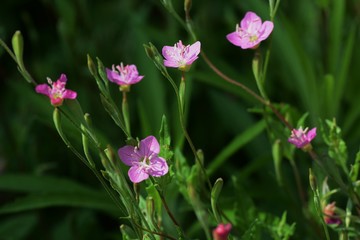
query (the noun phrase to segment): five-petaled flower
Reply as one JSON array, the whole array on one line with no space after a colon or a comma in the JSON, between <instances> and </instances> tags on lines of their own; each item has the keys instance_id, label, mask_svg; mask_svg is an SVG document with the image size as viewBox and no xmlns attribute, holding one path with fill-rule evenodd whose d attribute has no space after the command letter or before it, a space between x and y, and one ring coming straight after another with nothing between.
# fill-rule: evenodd
<instances>
[{"instance_id":1,"label":"five-petaled flower","mask_svg":"<svg viewBox=\"0 0 360 240\"><path fill-rule=\"evenodd\" d=\"M65 89L66 81L67 83L67 78L65 74L61 74L60 78L55 82L52 82L50 78L47 78L48 84L40 84L36 86L35 91L38 93L43 94L49 97L52 105L56 107L62 105L64 99L74 99L77 97L77 93L71 90Z\"/></svg>"},{"instance_id":2,"label":"five-petaled flower","mask_svg":"<svg viewBox=\"0 0 360 240\"><path fill-rule=\"evenodd\" d=\"M232 225L228 223L229 224L220 224L214 229L212 233L213 235L213 239L216 240L227 240L232 227Z\"/></svg>"},{"instance_id":3,"label":"five-petaled flower","mask_svg":"<svg viewBox=\"0 0 360 240\"><path fill-rule=\"evenodd\" d=\"M239 27L239 24L236 25L236 31L231 33L226 36L231 43L244 49L252 48L253 49L257 48L261 41L265 40L271 33L274 27L273 23L270 21L265 21L263 24L260 17L253 12L249 11L241 21Z\"/></svg>"},{"instance_id":4,"label":"five-petaled flower","mask_svg":"<svg viewBox=\"0 0 360 240\"><path fill-rule=\"evenodd\" d=\"M291 131L291 135L288 139L289 142L294 145L298 148L300 148L304 149L304 150L310 146L311 146L310 143L316 136L316 128L311 129L308 133L308 128L303 129L301 126L299 129L294 129Z\"/></svg>"},{"instance_id":5,"label":"five-petaled flower","mask_svg":"<svg viewBox=\"0 0 360 240\"><path fill-rule=\"evenodd\" d=\"M126 165L131 166L128 173L130 180L134 183L138 183L144 180L149 178L149 176L159 177L165 175L168 171L168 166L166 160L158 155L160 151L160 147L157 139L153 136L149 136L144 139L140 141L139 146L132 146L128 145L123 147L118 150L119 157Z\"/></svg>"},{"instance_id":6,"label":"five-petaled flower","mask_svg":"<svg viewBox=\"0 0 360 240\"><path fill-rule=\"evenodd\" d=\"M178 40L180 41L173 46L164 46L162 49L162 55L165 57L164 64L167 67L177 68L182 71L188 71L190 68L192 63L197 59L200 52L201 45L202 44L198 41L194 43L195 44L184 46L181 40Z\"/></svg>"},{"instance_id":7,"label":"five-petaled flower","mask_svg":"<svg viewBox=\"0 0 360 240\"><path fill-rule=\"evenodd\" d=\"M324 216L324 220L326 224L337 224L337 225L341 224L341 220L338 218L334 217L334 215L336 207L336 202L332 202L332 203L326 205L323 210Z\"/></svg>"},{"instance_id":8,"label":"five-petaled flower","mask_svg":"<svg viewBox=\"0 0 360 240\"><path fill-rule=\"evenodd\" d=\"M106 70L107 76L110 81L115 83L121 86L127 86L132 85L141 81L144 76L139 75L137 68L135 65L128 65L124 66L122 62L121 64L116 66L112 64L112 69L106 68Z\"/></svg>"}]
</instances>

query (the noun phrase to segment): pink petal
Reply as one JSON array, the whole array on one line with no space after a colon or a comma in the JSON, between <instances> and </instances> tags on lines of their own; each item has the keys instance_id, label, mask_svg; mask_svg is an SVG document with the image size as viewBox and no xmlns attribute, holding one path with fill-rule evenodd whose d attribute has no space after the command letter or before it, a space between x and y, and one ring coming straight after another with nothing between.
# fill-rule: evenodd
<instances>
[{"instance_id":1,"label":"pink petal","mask_svg":"<svg viewBox=\"0 0 360 240\"><path fill-rule=\"evenodd\" d=\"M36 86L35 91L38 93L43 94L47 96L50 96L50 93L51 89L49 85L47 84L40 84Z\"/></svg>"},{"instance_id":2,"label":"pink petal","mask_svg":"<svg viewBox=\"0 0 360 240\"><path fill-rule=\"evenodd\" d=\"M129 169L128 174L128 175L130 179L133 183L138 183L148 178L149 176L144 170L144 169L138 166L133 166Z\"/></svg>"},{"instance_id":3,"label":"pink petal","mask_svg":"<svg viewBox=\"0 0 360 240\"><path fill-rule=\"evenodd\" d=\"M138 162L140 161L142 157L137 153L135 151L135 147L128 145L126 145L118 150L118 154L121 160L125 164L129 166L132 166L134 162Z\"/></svg>"},{"instance_id":4,"label":"pink petal","mask_svg":"<svg viewBox=\"0 0 360 240\"><path fill-rule=\"evenodd\" d=\"M165 175L168 171L168 167L167 163L165 159L161 157L155 157L150 160L149 168L150 167L147 171L148 174L155 177L159 177Z\"/></svg>"},{"instance_id":5,"label":"pink petal","mask_svg":"<svg viewBox=\"0 0 360 240\"><path fill-rule=\"evenodd\" d=\"M164 59L166 60L164 60L164 64L167 68L168 67L178 68L180 66L179 62L171 60Z\"/></svg>"},{"instance_id":6,"label":"pink petal","mask_svg":"<svg viewBox=\"0 0 360 240\"><path fill-rule=\"evenodd\" d=\"M228 40L229 41L233 44L237 46L241 46L241 38L239 36L238 32L233 32L229 34L226 37Z\"/></svg>"},{"instance_id":7,"label":"pink petal","mask_svg":"<svg viewBox=\"0 0 360 240\"><path fill-rule=\"evenodd\" d=\"M63 98L66 99L64 98L69 99L75 99L77 97L77 93L71 90L65 90L63 94Z\"/></svg>"},{"instance_id":8,"label":"pink petal","mask_svg":"<svg viewBox=\"0 0 360 240\"><path fill-rule=\"evenodd\" d=\"M253 41L249 41L249 39L243 39L241 42L240 48L241 47L243 49L247 49L252 48L259 44L260 41L259 40Z\"/></svg>"},{"instance_id":9,"label":"pink petal","mask_svg":"<svg viewBox=\"0 0 360 240\"><path fill-rule=\"evenodd\" d=\"M318 129L314 128L312 129L307 133L308 141L310 141L316 137L316 130Z\"/></svg>"},{"instance_id":10,"label":"pink petal","mask_svg":"<svg viewBox=\"0 0 360 240\"><path fill-rule=\"evenodd\" d=\"M140 153L142 156L146 156L148 157L154 153L157 154L160 152L160 148L159 144L157 140L154 136L149 136L144 139L140 141L140 145L139 147Z\"/></svg>"},{"instance_id":11,"label":"pink petal","mask_svg":"<svg viewBox=\"0 0 360 240\"><path fill-rule=\"evenodd\" d=\"M65 82L67 81L67 78L65 74L61 74L60 79L59 77L58 81Z\"/></svg>"},{"instance_id":12,"label":"pink petal","mask_svg":"<svg viewBox=\"0 0 360 240\"><path fill-rule=\"evenodd\" d=\"M172 59L172 55L174 54L172 54L174 51L174 47L168 46L164 46L162 49L162 55L163 55L165 59Z\"/></svg>"},{"instance_id":13,"label":"pink petal","mask_svg":"<svg viewBox=\"0 0 360 240\"><path fill-rule=\"evenodd\" d=\"M191 61L188 61L187 63L188 65L192 64L198 57L198 56L200 52L201 47L201 43L198 41L196 42L189 47L189 50L187 58Z\"/></svg>"},{"instance_id":14,"label":"pink petal","mask_svg":"<svg viewBox=\"0 0 360 240\"><path fill-rule=\"evenodd\" d=\"M121 79L119 74L115 71L109 70L111 69L106 68L106 71L108 79L112 82L116 83Z\"/></svg>"},{"instance_id":15,"label":"pink petal","mask_svg":"<svg viewBox=\"0 0 360 240\"><path fill-rule=\"evenodd\" d=\"M249 27L253 28L257 27L259 29L262 23L261 20L262 19L253 12L249 11L250 12L247 12L243 19L241 21L240 25L242 29L248 29Z\"/></svg>"},{"instance_id":16,"label":"pink petal","mask_svg":"<svg viewBox=\"0 0 360 240\"><path fill-rule=\"evenodd\" d=\"M271 33L273 31L274 25L271 21L265 21L262 26L259 32L259 41L262 41L266 39Z\"/></svg>"}]
</instances>

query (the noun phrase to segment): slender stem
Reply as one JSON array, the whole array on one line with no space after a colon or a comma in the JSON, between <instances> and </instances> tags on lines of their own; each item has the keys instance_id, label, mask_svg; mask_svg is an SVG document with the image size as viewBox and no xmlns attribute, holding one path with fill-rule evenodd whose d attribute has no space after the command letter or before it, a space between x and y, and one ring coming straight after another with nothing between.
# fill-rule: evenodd
<instances>
[{"instance_id":1,"label":"slender stem","mask_svg":"<svg viewBox=\"0 0 360 240\"><path fill-rule=\"evenodd\" d=\"M158 235L169 239L176 240L177 240L176 238L163 233L160 233L152 231L143 227L135 222L133 222L135 226L144 231L148 232L152 234Z\"/></svg>"},{"instance_id":2,"label":"slender stem","mask_svg":"<svg viewBox=\"0 0 360 240\"><path fill-rule=\"evenodd\" d=\"M159 192L160 197L163 205L167 213L171 219L175 226L178 226L176 227L180 228L180 226L176 219L169 208L165 199L162 193Z\"/></svg>"},{"instance_id":3,"label":"slender stem","mask_svg":"<svg viewBox=\"0 0 360 240\"><path fill-rule=\"evenodd\" d=\"M8 46L6 44L1 38L0 40L0 44L8 53L14 61L18 64L17 60L15 56Z\"/></svg>"},{"instance_id":4,"label":"slender stem","mask_svg":"<svg viewBox=\"0 0 360 240\"><path fill-rule=\"evenodd\" d=\"M219 76L226 81L239 87L252 96L261 103L270 108L275 115L277 116L280 121L284 123L285 126L291 130L293 129L292 125L284 118L284 116L279 113L277 109L273 106L269 100L266 100L257 94L249 88L243 84L234 80L226 75L222 72L211 62L203 51L202 50L201 54L205 61L214 72Z\"/></svg>"},{"instance_id":5,"label":"slender stem","mask_svg":"<svg viewBox=\"0 0 360 240\"><path fill-rule=\"evenodd\" d=\"M291 158L290 163L291 165L294 173L297 186L298 192L299 195L303 206L306 206L305 194L303 188L300 175L296 164L294 160L292 159Z\"/></svg>"},{"instance_id":6,"label":"slender stem","mask_svg":"<svg viewBox=\"0 0 360 240\"><path fill-rule=\"evenodd\" d=\"M125 212L121 205L118 201L114 194L104 180L100 175L97 170L95 165L93 165L89 164L87 160L78 152L66 138L66 137L59 133L60 136L69 149L89 168L95 175L98 179L109 195L115 203L119 209L123 212ZM65 117L68 118L69 121L76 126L77 126L69 117L67 114L64 114ZM64 113L59 107L58 109L63 113ZM80 129L81 131L81 128L77 128Z\"/></svg>"},{"instance_id":7,"label":"slender stem","mask_svg":"<svg viewBox=\"0 0 360 240\"><path fill-rule=\"evenodd\" d=\"M124 91L122 91L122 112L125 124L126 129L128 134L131 136L130 119L128 104L127 99L127 93L124 89Z\"/></svg>"},{"instance_id":8,"label":"slender stem","mask_svg":"<svg viewBox=\"0 0 360 240\"><path fill-rule=\"evenodd\" d=\"M208 176L205 168L200 158L199 157L194 144L193 143L191 138L187 131L186 127L184 111L185 99L185 76L183 71L182 73L181 83L183 86L182 93L178 94L177 93L178 101L178 107L180 118L180 124L182 128L185 137L194 155L196 160L200 166L201 169L207 182L210 191L212 187Z\"/></svg>"}]
</instances>

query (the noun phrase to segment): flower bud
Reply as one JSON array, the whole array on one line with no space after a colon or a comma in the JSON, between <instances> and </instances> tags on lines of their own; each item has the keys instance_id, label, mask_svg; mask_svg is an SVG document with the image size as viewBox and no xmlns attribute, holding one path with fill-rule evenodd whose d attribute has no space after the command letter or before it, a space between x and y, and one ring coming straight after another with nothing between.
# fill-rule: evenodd
<instances>
[{"instance_id":1,"label":"flower bud","mask_svg":"<svg viewBox=\"0 0 360 240\"><path fill-rule=\"evenodd\" d=\"M231 230L232 226L232 225L228 223L229 224L220 224L214 229L212 233L213 233L213 239L216 240L227 240L227 238Z\"/></svg>"}]
</instances>

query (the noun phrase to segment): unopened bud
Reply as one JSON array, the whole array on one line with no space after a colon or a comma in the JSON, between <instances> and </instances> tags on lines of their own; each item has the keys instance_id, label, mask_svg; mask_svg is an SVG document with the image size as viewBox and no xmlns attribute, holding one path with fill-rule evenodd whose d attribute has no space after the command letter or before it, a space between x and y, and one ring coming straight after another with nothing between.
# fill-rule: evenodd
<instances>
[{"instance_id":1,"label":"unopened bud","mask_svg":"<svg viewBox=\"0 0 360 240\"><path fill-rule=\"evenodd\" d=\"M229 224L220 224L214 229L212 233L213 233L213 239L216 240L227 240L227 239L232 227L232 225L228 223Z\"/></svg>"},{"instance_id":2,"label":"unopened bud","mask_svg":"<svg viewBox=\"0 0 360 240\"><path fill-rule=\"evenodd\" d=\"M316 177L313 175L312 170L313 169L309 168L309 180L311 188L313 191L316 191L317 187L317 184Z\"/></svg>"}]
</instances>

